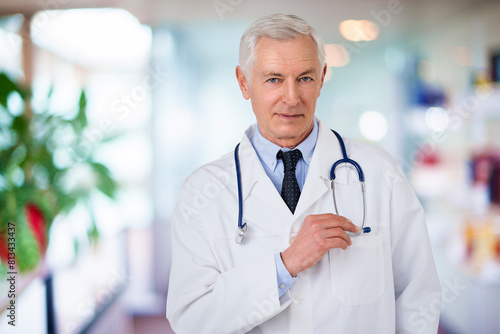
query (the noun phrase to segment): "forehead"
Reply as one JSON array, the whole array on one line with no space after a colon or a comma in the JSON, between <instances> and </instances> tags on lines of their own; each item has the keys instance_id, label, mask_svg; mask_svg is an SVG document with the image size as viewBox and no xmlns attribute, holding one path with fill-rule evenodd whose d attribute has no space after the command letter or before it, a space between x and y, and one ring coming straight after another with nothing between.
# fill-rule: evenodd
<instances>
[{"instance_id":1,"label":"forehead","mask_svg":"<svg viewBox=\"0 0 500 334\"><path fill-rule=\"evenodd\" d=\"M317 53L317 48L315 43L311 36L307 35L302 35L292 40L284 40L274 39L267 37L261 37L258 41L255 48L255 58L254 69L259 70L268 68L297 66L302 67L311 67L318 68L320 67Z\"/></svg>"}]
</instances>

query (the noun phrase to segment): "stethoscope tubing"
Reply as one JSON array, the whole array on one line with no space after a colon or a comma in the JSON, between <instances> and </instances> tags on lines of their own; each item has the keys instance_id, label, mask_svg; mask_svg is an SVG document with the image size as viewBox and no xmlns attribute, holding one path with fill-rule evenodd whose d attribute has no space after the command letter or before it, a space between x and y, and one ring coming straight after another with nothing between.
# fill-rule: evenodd
<instances>
[{"instance_id":1,"label":"stethoscope tubing","mask_svg":"<svg viewBox=\"0 0 500 334\"><path fill-rule=\"evenodd\" d=\"M239 211L238 214L238 224L237 233L235 237L236 243L240 244L245 238L247 230L247 224L243 222L243 200L242 196L241 177L241 172L239 158L239 149L240 143L238 143L235 149L234 154L236 173L237 178L238 198Z\"/></svg>"},{"instance_id":2,"label":"stethoscope tubing","mask_svg":"<svg viewBox=\"0 0 500 334\"><path fill-rule=\"evenodd\" d=\"M360 165L355 161L349 158L348 158L344 142L341 136L336 131L331 130L337 138L342 152L342 158L335 162L332 167L330 173L331 184L333 199L336 215L339 215L336 199L334 181L336 177L335 174L335 170L340 163L347 163L353 165L357 170L363 198L363 218L360 230L356 233L350 233L351 236L356 236L362 233L367 233L371 232L371 227L364 227L366 218L366 191L364 181L364 174ZM234 151L234 156L237 180L238 194L238 203L239 207L238 216L238 225L235 238L236 243L240 244L245 239L248 227L246 223L243 223L243 203L241 181L241 171L239 157L239 149L240 143L238 143Z\"/></svg>"},{"instance_id":3,"label":"stethoscope tubing","mask_svg":"<svg viewBox=\"0 0 500 334\"><path fill-rule=\"evenodd\" d=\"M330 174L332 193L335 210L337 215L339 215L336 199L335 192L335 188L334 181L336 177L335 170L339 164L343 163L347 163L353 165L356 169L358 173L359 182L360 182L363 201L363 215L362 224L360 230L356 233L349 233L353 236L357 236L363 233L367 233L371 232L371 227L364 227L366 218L366 196L365 181L364 174L360 165L355 161L349 158L348 158L344 142L341 136L335 130L331 130L337 138L340 146L343 157L334 163L331 169Z\"/></svg>"}]
</instances>

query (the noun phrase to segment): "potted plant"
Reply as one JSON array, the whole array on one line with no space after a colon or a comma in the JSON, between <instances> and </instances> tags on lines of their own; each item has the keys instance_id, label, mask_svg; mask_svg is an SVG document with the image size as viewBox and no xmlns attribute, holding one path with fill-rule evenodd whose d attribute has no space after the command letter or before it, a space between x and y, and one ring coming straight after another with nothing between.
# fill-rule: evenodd
<instances>
[{"instance_id":1,"label":"potted plant","mask_svg":"<svg viewBox=\"0 0 500 334\"><path fill-rule=\"evenodd\" d=\"M90 196L96 190L111 198L114 197L117 187L107 167L93 159L93 151L100 143L85 144L83 134L88 125L86 114L87 99L83 90L78 101L75 101L75 110L62 114L54 114L46 107L37 109L30 106L31 93L29 89L18 84L4 73L0 73L0 275L7 272L8 254L14 251L17 272L23 273L34 270L43 258L49 242L48 234L51 223L58 214L67 213L79 203L84 203L91 211ZM9 228L9 224L15 227L15 248L9 248ZM88 232L89 239L95 239L98 233L94 220ZM51 98L50 91L46 98L47 103Z\"/></svg>"}]
</instances>

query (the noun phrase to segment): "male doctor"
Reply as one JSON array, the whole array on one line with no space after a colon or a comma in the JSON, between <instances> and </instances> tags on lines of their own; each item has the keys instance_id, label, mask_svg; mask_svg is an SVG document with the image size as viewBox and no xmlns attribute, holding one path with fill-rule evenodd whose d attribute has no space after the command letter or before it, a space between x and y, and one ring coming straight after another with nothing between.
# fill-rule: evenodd
<instances>
[{"instance_id":1,"label":"male doctor","mask_svg":"<svg viewBox=\"0 0 500 334\"><path fill-rule=\"evenodd\" d=\"M340 142L328 127L313 115L327 69L322 41L313 28L298 16L277 14L259 19L250 26L241 39L239 64L236 68L236 76L244 98L250 99L257 123L247 129L238 148L243 206L243 221L248 228L245 239L239 244L234 238L238 223L238 191L234 152L196 170L184 183L172 221L172 264L167 303L167 316L175 333L343 333L436 333L439 319L441 291L432 255L422 208L394 159L381 149L345 138L346 153L362 167L366 182L366 224L372 232L357 234L364 213L357 171L351 165L343 164L337 168L334 183L330 180L330 170L335 161L342 158ZM339 215L335 214L332 184L335 188Z\"/></svg>"}]
</instances>

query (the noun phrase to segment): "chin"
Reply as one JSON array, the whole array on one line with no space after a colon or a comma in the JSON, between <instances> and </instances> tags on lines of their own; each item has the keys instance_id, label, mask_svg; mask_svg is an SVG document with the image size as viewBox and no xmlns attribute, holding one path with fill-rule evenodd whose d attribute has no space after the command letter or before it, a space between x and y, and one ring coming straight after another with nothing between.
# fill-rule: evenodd
<instances>
[{"instance_id":1,"label":"chin","mask_svg":"<svg viewBox=\"0 0 500 334\"><path fill-rule=\"evenodd\" d=\"M298 123L292 124L284 124L280 126L277 132L281 133L285 135L293 136L300 135L301 132L305 131L307 125L302 122Z\"/></svg>"},{"instance_id":2,"label":"chin","mask_svg":"<svg viewBox=\"0 0 500 334\"><path fill-rule=\"evenodd\" d=\"M277 134L277 138L281 140L288 140L300 137L301 134L296 131L283 131L275 133Z\"/></svg>"}]
</instances>

